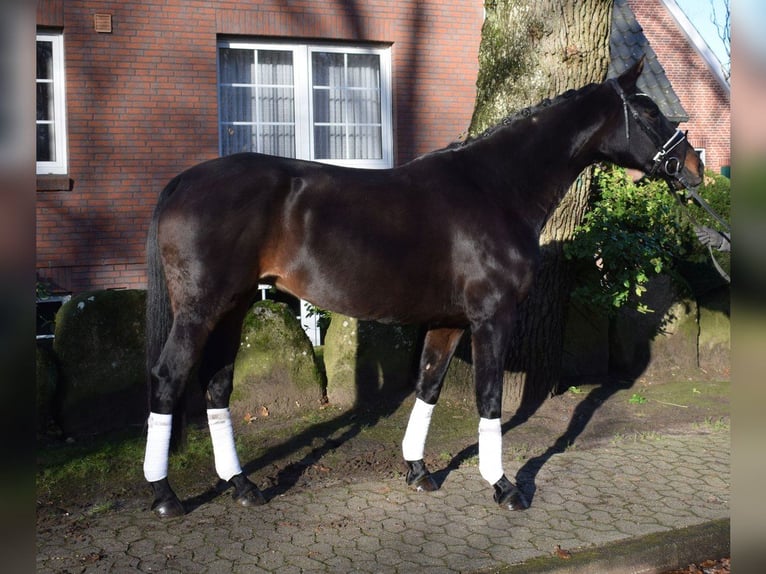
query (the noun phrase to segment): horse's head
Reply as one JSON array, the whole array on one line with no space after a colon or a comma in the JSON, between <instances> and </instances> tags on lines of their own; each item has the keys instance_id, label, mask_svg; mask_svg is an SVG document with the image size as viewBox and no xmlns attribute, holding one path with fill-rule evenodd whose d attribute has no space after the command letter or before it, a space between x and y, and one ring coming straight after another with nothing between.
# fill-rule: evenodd
<instances>
[{"instance_id":1,"label":"horse's head","mask_svg":"<svg viewBox=\"0 0 766 574\"><path fill-rule=\"evenodd\" d=\"M651 177L662 177L677 189L697 186L702 182L704 166L699 156L687 139L686 132L677 129L676 125L666 118L657 105L649 96L636 90L636 82L643 68L643 57L638 62L617 78L608 80L606 84L612 87L618 99L619 111L613 123L612 132L604 142L609 149L601 149L609 159L622 166L641 170Z\"/></svg>"}]
</instances>

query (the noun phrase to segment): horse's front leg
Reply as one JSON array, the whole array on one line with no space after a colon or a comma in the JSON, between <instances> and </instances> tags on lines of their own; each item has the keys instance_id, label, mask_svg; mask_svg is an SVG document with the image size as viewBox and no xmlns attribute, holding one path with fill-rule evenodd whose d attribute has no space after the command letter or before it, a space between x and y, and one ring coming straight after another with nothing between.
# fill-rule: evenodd
<instances>
[{"instance_id":1,"label":"horse's front leg","mask_svg":"<svg viewBox=\"0 0 766 574\"><path fill-rule=\"evenodd\" d=\"M501 424L503 375L506 357L511 334L511 324L507 321L475 326L472 331L472 349L476 390L477 405L480 418L478 430L479 438L479 468L481 476L494 488L494 500L500 505L512 510L523 510L529 506L521 491L504 474L502 459L502 433Z\"/></svg>"},{"instance_id":2,"label":"horse's front leg","mask_svg":"<svg viewBox=\"0 0 766 574\"><path fill-rule=\"evenodd\" d=\"M444 328L427 330L420 362L420 370L416 388L416 398L402 444L403 457L408 467L408 472L406 478L407 484L421 491L432 491L438 488L423 460L425 443L430 425L432 413L441 391L442 385L448 366L463 333L463 329L449 329Z\"/></svg>"}]
</instances>

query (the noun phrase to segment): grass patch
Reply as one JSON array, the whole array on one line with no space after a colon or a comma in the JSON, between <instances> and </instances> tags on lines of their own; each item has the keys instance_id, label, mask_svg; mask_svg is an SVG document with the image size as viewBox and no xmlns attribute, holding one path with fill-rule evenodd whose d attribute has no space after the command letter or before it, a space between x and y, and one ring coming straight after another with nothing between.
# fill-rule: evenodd
<instances>
[{"instance_id":1,"label":"grass patch","mask_svg":"<svg viewBox=\"0 0 766 574\"><path fill-rule=\"evenodd\" d=\"M730 390L730 383L721 381L687 381L679 381L672 384L659 384L642 386L639 393L648 399L673 406L688 405L703 408L714 407L720 410L721 401L728 401Z\"/></svg>"},{"instance_id":2,"label":"grass patch","mask_svg":"<svg viewBox=\"0 0 766 574\"><path fill-rule=\"evenodd\" d=\"M38 467L36 482L39 497L65 497L83 488L96 488L100 485L117 484L142 480L142 466L144 442L142 437L122 434L108 438L104 437L45 447L38 449L37 457Z\"/></svg>"},{"instance_id":3,"label":"grass patch","mask_svg":"<svg viewBox=\"0 0 766 574\"><path fill-rule=\"evenodd\" d=\"M647 402L647 400L644 396L634 392L628 401L631 404L642 404Z\"/></svg>"},{"instance_id":4,"label":"grass patch","mask_svg":"<svg viewBox=\"0 0 766 574\"><path fill-rule=\"evenodd\" d=\"M466 467L478 467L479 463L479 458L478 453L477 455L473 455L468 457L461 461L461 467L465 466Z\"/></svg>"},{"instance_id":5,"label":"grass patch","mask_svg":"<svg viewBox=\"0 0 766 574\"><path fill-rule=\"evenodd\" d=\"M130 433L121 432L90 439L82 439L77 442L47 445L38 449L36 483L38 498L42 501L68 500L85 498L96 502L91 511L99 511L106 502L99 502L103 498L123 494L133 490L146 490L143 468L145 437L141 430ZM169 460L169 472L173 477L173 483L181 488L193 478L190 474L198 476L199 472L212 466L212 450L207 429L200 429L189 427L187 446L182 453L171 453Z\"/></svg>"},{"instance_id":6,"label":"grass patch","mask_svg":"<svg viewBox=\"0 0 766 574\"><path fill-rule=\"evenodd\" d=\"M707 417L703 422L698 424L698 428L700 428L716 432L723 431L730 431L730 422L728 418L724 417Z\"/></svg>"},{"instance_id":7,"label":"grass patch","mask_svg":"<svg viewBox=\"0 0 766 574\"><path fill-rule=\"evenodd\" d=\"M623 433L617 433L611 440L611 444L615 445L626 444L636 444L641 442L656 441L660 441L664 439L664 435L661 434L654 431L633 431L635 432Z\"/></svg>"}]
</instances>

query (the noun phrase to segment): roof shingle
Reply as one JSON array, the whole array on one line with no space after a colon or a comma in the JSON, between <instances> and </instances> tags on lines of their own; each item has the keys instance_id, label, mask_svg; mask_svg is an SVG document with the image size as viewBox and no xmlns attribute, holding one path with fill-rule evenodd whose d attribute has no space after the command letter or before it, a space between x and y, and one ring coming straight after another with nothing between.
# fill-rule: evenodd
<instances>
[{"instance_id":1,"label":"roof shingle","mask_svg":"<svg viewBox=\"0 0 766 574\"><path fill-rule=\"evenodd\" d=\"M629 5L627 0L615 0L614 4L610 42L610 62L608 72L608 77L618 76L636 62L642 55L646 56L643 71L637 83L638 88L653 99L667 118L675 122L687 122L689 117L667 77L663 68Z\"/></svg>"}]
</instances>

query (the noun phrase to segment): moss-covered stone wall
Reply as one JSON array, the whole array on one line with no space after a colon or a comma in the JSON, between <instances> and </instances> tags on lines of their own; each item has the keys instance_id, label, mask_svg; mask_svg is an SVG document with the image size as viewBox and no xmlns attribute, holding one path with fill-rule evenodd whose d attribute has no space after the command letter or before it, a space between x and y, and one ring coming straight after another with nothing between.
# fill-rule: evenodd
<instances>
[{"instance_id":1,"label":"moss-covered stone wall","mask_svg":"<svg viewBox=\"0 0 766 574\"><path fill-rule=\"evenodd\" d=\"M419 328L411 326L384 325L376 322L361 321L338 314L332 314L325 340L324 357L328 383L328 398L332 404L349 405L374 404L392 399L413 389L419 350L418 341Z\"/></svg>"},{"instance_id":2,"label":"moss-covered stone wall","mask_svg":"<svg viewBox=\"0 0 766 574\"><path fill-rule=\"evenodd\" d=\"M142 290L110 290L81 293L64 304L57 313L53 348L59 369L55 404L52 409L64 433L73 435L100 432L135 424L144 424L148 402L144 363L145 317L146 292Z\"/></svg>"},{"instance_id":3,"label":"moss-covered stone wall","mask_svg":"<svg viewBox=\"0 0 766 574\"><path fill-rule=\"evenodd\" d=\"M234 388L231 399L232 416L237 420L248 419L260 413L283 414L318 407L324 398L325 381L316 359L312 345L295 316L287 305L267 300L255 303L248 312L243 324L240 346L234 369Z\"/></svg>"}]
</instances>

